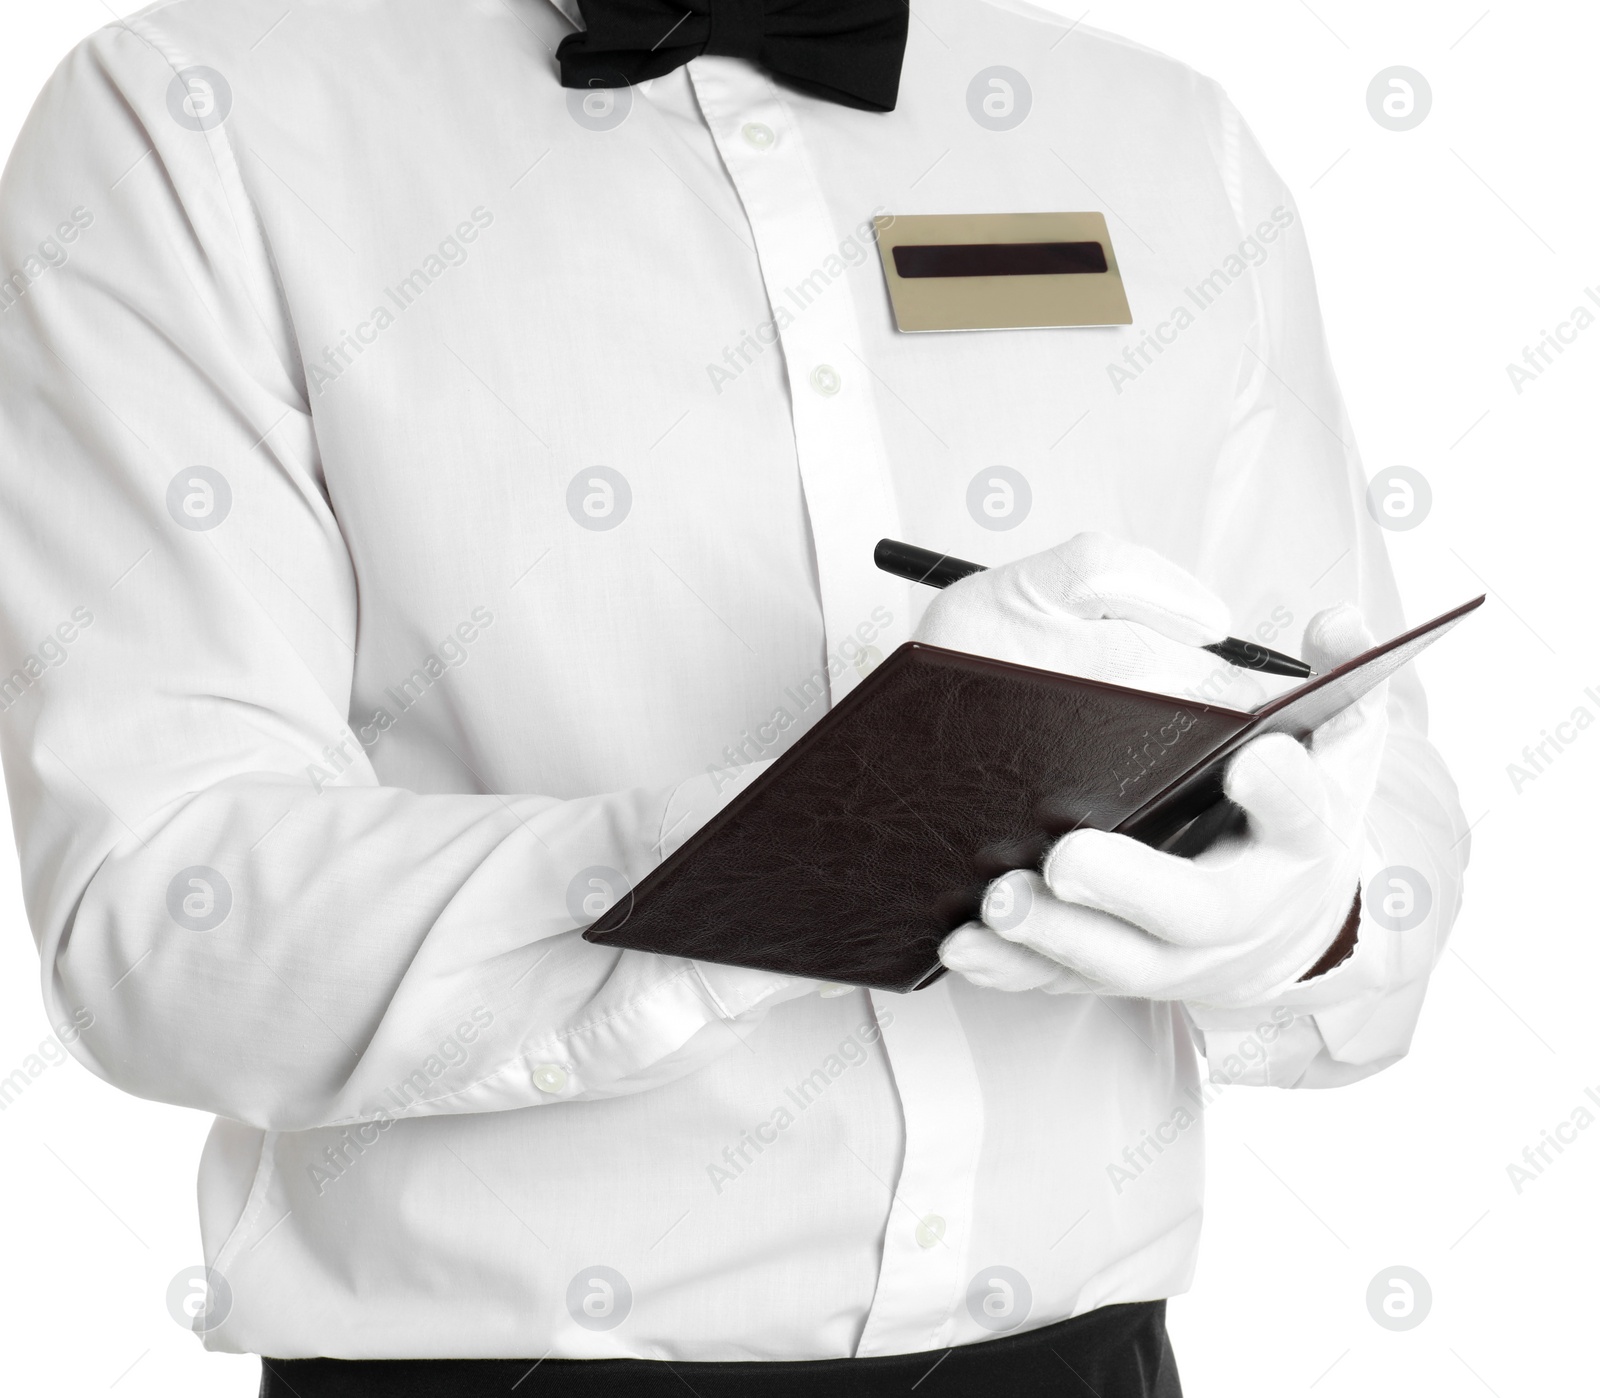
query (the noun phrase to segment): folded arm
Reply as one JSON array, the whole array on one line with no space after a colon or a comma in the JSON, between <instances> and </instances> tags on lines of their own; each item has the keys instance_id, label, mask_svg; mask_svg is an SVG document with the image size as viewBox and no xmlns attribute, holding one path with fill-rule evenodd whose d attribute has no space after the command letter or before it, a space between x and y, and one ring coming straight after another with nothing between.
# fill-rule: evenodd
<instances>
[{"instance_id":1,"label":"folded arm","mask_svg":"<svg viewBox=\"0 0 1600 1398\"><path fill-rule=\"evenodd\" d=\"M0 732L27 897L53 1023L89 1025L71 1047L90 1068L127 1090L269 1128L296 1129L383 1113L492 1110L638 1090L738 1043L726 1023L805 987L781 978L588 945L577 934L620 886L637 881L737 788L694 777L679 786L580 797L487 794L462 753L464 794L423 794L382 784L348 720L358 619L354 569L327 495L296 346L226 130L195 131L168 118L172 65L122 27L102 33L68 58L34 109L0 189L0 265L19 266L74 208L88 215L59 261L0 318L0 638L12 662Z\"/></svg>"}]
</instances>

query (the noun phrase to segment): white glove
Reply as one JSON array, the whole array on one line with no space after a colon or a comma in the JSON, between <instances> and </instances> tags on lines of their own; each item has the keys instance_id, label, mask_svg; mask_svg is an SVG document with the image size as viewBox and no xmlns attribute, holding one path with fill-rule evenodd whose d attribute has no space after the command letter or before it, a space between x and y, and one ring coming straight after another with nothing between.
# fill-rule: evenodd
<instances>
[{"instance_id":1,"label":"white glove","mask_svg":"<svg viewBox=\"0 0 1600 1398\"><path fill-rule=\"evenodd\" d=\"M1015 871L989 887L980 922L956 930L941 948L943 964L981 987L1177 1000L1228 1009L1269 1003L1289 989L1327 953L1350 914L1359 883L1366 810L1375 788L1387 732L1386 683L1314 732L1309 750L1283 734L1263 737L1240 749L1225 773L1225 790L1248 813L1248 830L1191 860L1159 852L1126 837L1090 830L1063 836L1043 861L1043 874ZM1324 672L1373 644L1358 610L1346 604L1316 615L1307 628L1304 655L1313 667Z\"/></svg>"},{"instance_id":2,"label":"white glove","mask_svg":"<svg viewBox=\"0 0 1600 1398\"><path fill-rule=\"evenodd\" d=\"M1225 638L1230 620L1226 605L1187 572L1151 550L1096 533L1082 533L1051 550L962 579L932 598L913 639L950 649L1170 695L1201 693L1212 703L1252 708L1264 694L1254 676L1199 648Z\"/></svg>"}]
</instances>

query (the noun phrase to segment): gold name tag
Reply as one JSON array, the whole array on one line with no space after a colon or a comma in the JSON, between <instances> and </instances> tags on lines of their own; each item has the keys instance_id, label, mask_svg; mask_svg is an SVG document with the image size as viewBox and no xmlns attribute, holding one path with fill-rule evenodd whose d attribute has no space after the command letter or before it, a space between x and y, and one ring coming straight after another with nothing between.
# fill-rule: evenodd
<instances>
[{"instance_id":1,"label":"gold name tag","mask_svg":"<svg viewBox=\"0 0 1600 1398\"><path fill-rule=\"evenodd\" d=\"M1131 313L1104 216L1097 212L939 215L882 215L874 219L879 249L898 329L904 332L1132 325Z\"/></svg>"}]
</instances>

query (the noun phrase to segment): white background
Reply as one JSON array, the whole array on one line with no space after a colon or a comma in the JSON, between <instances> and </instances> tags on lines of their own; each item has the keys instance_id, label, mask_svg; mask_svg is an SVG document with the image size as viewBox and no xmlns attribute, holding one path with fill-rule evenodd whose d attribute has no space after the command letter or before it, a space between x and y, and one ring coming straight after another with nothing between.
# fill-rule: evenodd
<instances>
[{"instance_id":1,"label":"white background","mask_svg":"<svg viewBox=\"0 0 1600 1398\"><path fill-rule=\"evenodd\" d=\"M1388 536L1411 618L1420 619L1486 589L1490 606L1421 663L1434 706L1433 731L1459 782L1475 842L1465 911L1440 965L1411 1057L1379 1078L1331 1094L1229 1089L1211 1113L1208 1227L1195 1289L1170 1308L1188 1398L1494 1393L1500 1398L1596 1391L1588 1340L1600 1291L1592 1270L1600 1196L1600 1122L1585 1130L1517 1193L1506 1168L1600 1089L1590 988L1599 970L1593 876L1600 724L1516 792L1506 767L1581 704L1600 720L1600 653L1593 628L1597 509L1593 404L1600 331L1596 325L1519 396L1506 369L1600 285L1597 221L1600 14L1575 0L1486 7L1483 0L1098 0L1084 19L1181 58L1224 82L1299 199L1317 259L1330 338L1370 473L1407 464L1432 484L1433 509L1420 527ZM0 1194L7 1263L0 1271L4 1388L26 1394L243 1395L255 1393L255 1360L207 1354L166 1313L168 1281L200 1260L192 1185L207 1118L123 1096L71 1063L48 1069L0 1113ZM0 149L8 149L34 95L69 46L112 18L111 6L82 0L0 0ZM49 1036L13 860L0 861L0 1078ZM1401 64L1424 74L1434 103L1421 126L1396 134L1372 119L1365 94L1375 74ZM1398 1265L1421 1272L1433 1291L1428 1318L1409 1332L1387 1331L1368 1314L1368 1283Z\"/></svg>"}]
</instances>

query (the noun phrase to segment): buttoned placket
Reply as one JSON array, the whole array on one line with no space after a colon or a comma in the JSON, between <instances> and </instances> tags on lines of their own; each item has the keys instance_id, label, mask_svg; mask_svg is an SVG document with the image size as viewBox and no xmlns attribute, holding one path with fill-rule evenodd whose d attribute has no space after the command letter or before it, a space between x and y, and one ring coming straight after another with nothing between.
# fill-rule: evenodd
<instances>
[{"instance_id":1,"label":"buttoned placket","mask_svg":"<svg viewBox=\"0 0 1600 1398\"><path fill-rule=\"evenodd\" d=\"M883 439L859 349L863 339L849 277L841 275L819 286L816 273L825 258L838 253L848 231L834 226L792 112L769 79L749 64L730 58L702 57L688 65L696 96L748 218L788 378L795 442L816 556L829 658L844 662L831 667L831 695L835 703L871 671L872 663L910 635L910 586L875 569L872 552L880 537L899 537L899 519ZM873 613L885 605L893 617L887 627ZM869 221L872 210L862 209L850 226ZM872 652L858 631L872 636Z\"/></svg>"},{"instance_id":2,"label":"buttoned placket","mask_svg":"<svg viewBox=\"0 0 1600 1398\"><path fill-rule=\"evenodd\" d=\"M971 1256L971 1241L984 1120L982 1097L975 1063L946 978L910 995L871 993L901 1103L905 1134L904 1154L886 1225L877 1288L856 1353L859 1358L945 1347L956 1341L959 1315L973 1270L992 1261Z\"/></svg>"},{"instance_id":3,"label":"buttoned placket","mask_svg":"<svg viewBox=\"0 0 1600 1398\"><path fill-rule=\"evenodd\" d=\"M810 295L803 289L825 256L837 252L845 234L833 225L794 113L767 77L738 60L701 57L689 65L694 90L751 226L788 374L795 440L816 554L830 655L854 653L847 644L880 603L889 606L895 621L876 638L885 653L909 634L909 587L876 570L871 557L878 538L899 536L898 512L861 346L860 319L849 278L840 276ZM897 1179L879 1181L891 1195L878 1281L856 1353L862 1357L915 1351L952 1343L973 1262L969 1254L984 1113L975 1064L946 981L914 995L873 995L902 1107L906 1144ZM847 664L831 681L835 703L871 668ZM866 222L874 211L864 208L852 223Z\"/></svg>"}]
</instances>

